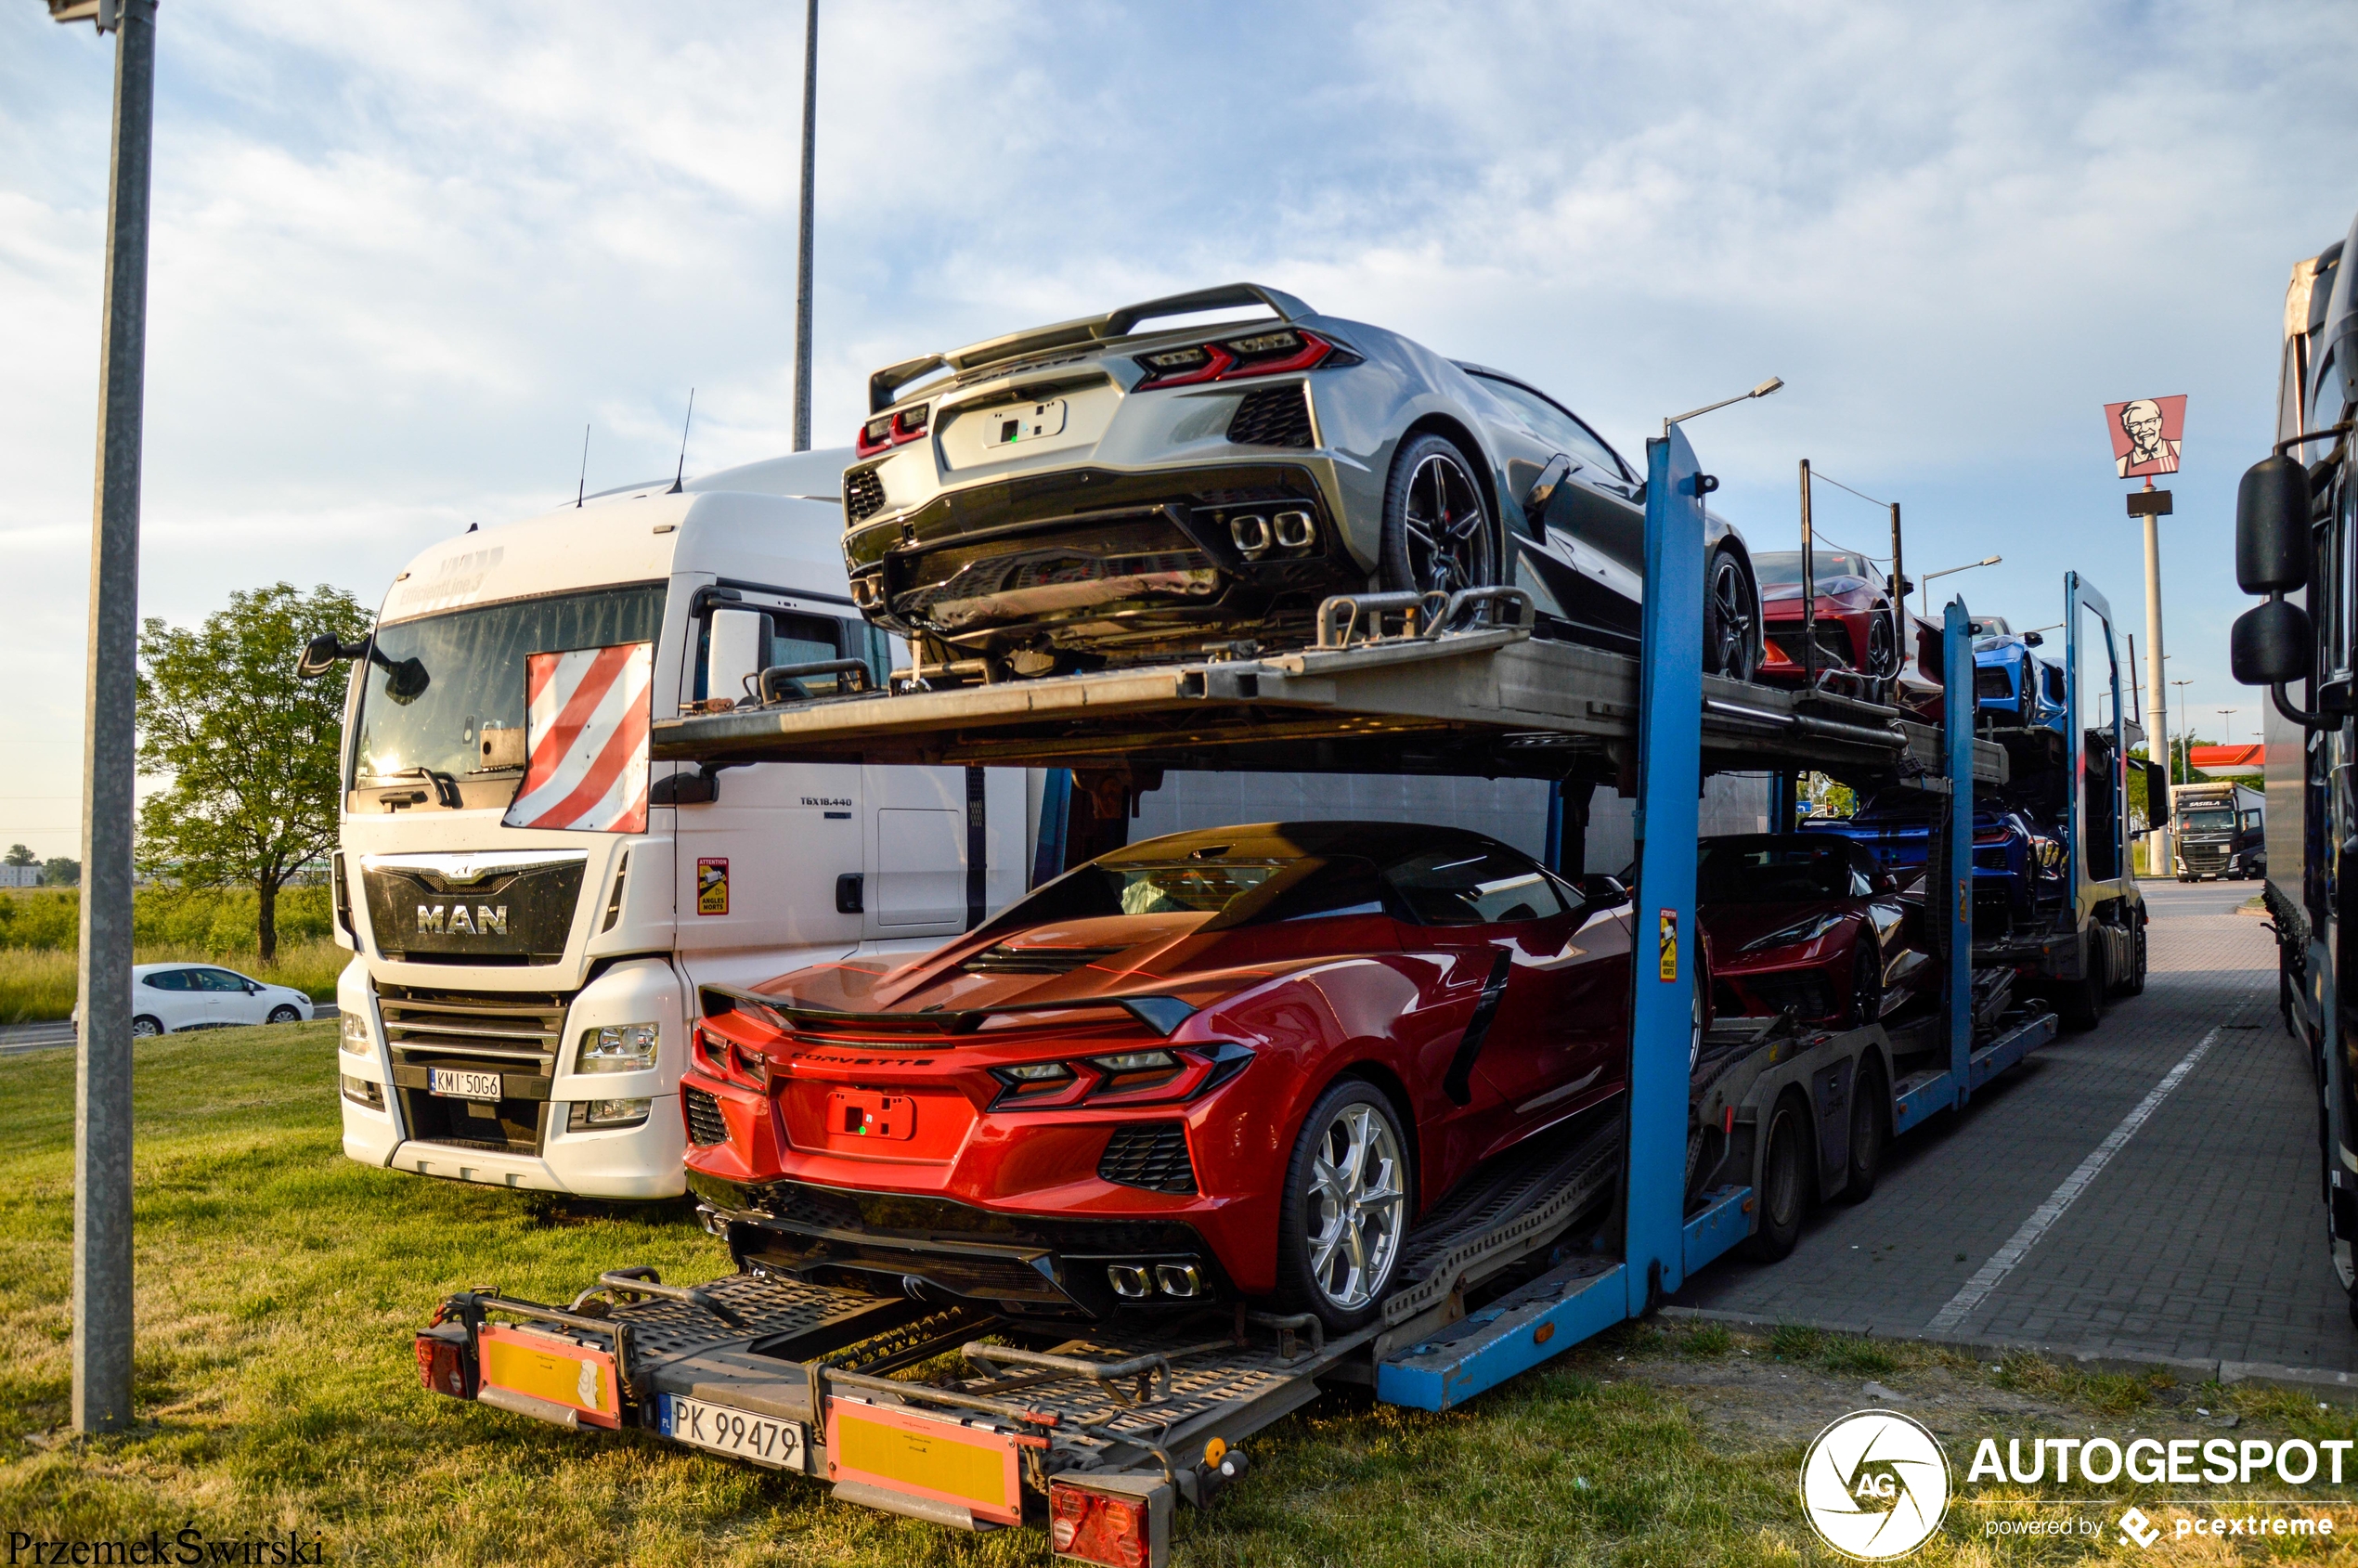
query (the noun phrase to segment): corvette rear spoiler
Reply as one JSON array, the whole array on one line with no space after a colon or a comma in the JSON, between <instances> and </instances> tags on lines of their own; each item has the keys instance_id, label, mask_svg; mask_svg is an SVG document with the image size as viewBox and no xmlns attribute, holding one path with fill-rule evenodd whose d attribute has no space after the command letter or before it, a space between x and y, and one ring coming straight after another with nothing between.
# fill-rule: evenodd
<instances>
[{"instance_id":1,"label":"corvette rear spoiler","mask_svg":"<svg viewBox=\"0 0 2358 1568\"><path fill-rule=\"evenodd\" d=\"M731 987L707 984L699 988L699 1013L707 1019L744 1010L782 1033L799 1029L853 1028L924 1041L973 1033L993 1016L1120 1006L1160 1036L1167 1037L1198 1009L1182 999L1165 995L1089 998L1071 1001L1017 1003L996 1007L911 1013L876 1013L809 1007Z\"/></svg>"},{"instance_id":2,"label":"corvette rear spoiler","mask_svg":"<svg viewBox=\"0 0 2358 1568\"><path fill-rule=\"evenodd\" d=\"M1128 305L1101 316L1018 331L951 351L925 356L895 364L874 372L869 381L872 414L891 407L903 388L936 369L963 371L1032 353L1122 338L1130 335L1142 321L1220 309L1263 305L1288 322L1315 314L1305 303L1287 293L1254 283L1237 282Z\"/></svg>"}]
</instances>

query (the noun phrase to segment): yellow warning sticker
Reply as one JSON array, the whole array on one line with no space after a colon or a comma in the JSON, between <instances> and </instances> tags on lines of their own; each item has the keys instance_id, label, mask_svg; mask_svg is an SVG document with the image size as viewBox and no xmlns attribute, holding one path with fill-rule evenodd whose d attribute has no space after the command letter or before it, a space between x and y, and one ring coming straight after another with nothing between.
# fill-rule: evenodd
<instances>
[{"instance_id":1,"label":"yellow warning sticker","mask_svg":"<svg viewBox=\"0 0 2358 1568\"><path fill-rule=\"evenodd\" d=\"M1658 911L1659 937L1659 978L1665 982L1676 981L1678 974L1678 924L1677 911L1665 908Z\"/></svg>"},{"instance_id":2,"label":"yellow warning sticker","mask_svg":"<svg viewBox=\"0 0 2358 1568\"><path fill-rule=\"evenodd\" d=\"M726 915L729 912L729 861L725 858L698 858L697 862L696 907L699 915Z\"/></svg>"}]
</instances>

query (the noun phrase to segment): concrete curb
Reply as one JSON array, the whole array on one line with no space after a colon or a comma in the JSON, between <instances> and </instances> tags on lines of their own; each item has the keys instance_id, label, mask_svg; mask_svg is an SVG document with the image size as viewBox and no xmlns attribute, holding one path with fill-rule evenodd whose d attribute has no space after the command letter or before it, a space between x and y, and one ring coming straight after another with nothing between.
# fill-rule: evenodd
<instances>
[{"instance_id":1,"label":"concrete curb","mask_svg":"<svg viewBox=\"0 0 2358 1568\"><path fill-rule=\"evenodd\" d=\"M1658 1310L1661 1317L1676 1321L1713 1322L1768 1333L1781 1328L1798 1328L1847 1336L1921 1344L1978 1355L2002 1356L2005 1352L2030 1352L2093 1373L2132 1374L2164 1369L2193 1382L2251 1383L2358 1405L2358 1373L2287 1367L2271 1364L2177 1357L2129 1353L2108 1346L2075 1346L1985 1337L1936 1336L1909 1330L1880 1329L1873 1325L1778 1317L1666 1304Z\"/></svg>"}]
</instances>

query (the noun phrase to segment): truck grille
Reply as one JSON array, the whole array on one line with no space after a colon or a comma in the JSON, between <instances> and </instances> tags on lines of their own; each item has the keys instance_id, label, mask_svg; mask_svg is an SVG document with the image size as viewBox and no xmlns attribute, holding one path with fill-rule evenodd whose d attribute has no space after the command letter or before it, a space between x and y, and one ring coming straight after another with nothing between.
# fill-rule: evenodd
<instances>
[{"instance_id":1,"label":"truck grille","mask_svg":"<svg viewBox=\"0 0 2358 1568\"><path fill-rule=\"evenodd\" d=\"M503 965L550 964L562 960L577 916L587 861L585 850L530 853L369 855L360 860L360 875L374 943L381 956L403 962Z\"/></svg>"},{"instance_id":2,"label":"truck grille","mask_svg":"<svg viewBox=\"0 0 2358 1568\"><path fill-rule=\"evenodd\" d=\"M504 1152L538 1154L546 1137L551 1080L561 1047L568 996L546 992L470 993L387 985L379 990L378 1004L393 1058L394 1079L409 1136L417 1141ZM431 1079L434 1069L499 1073L501 1096L496 1104L434 1095Z\"/></svg>"},{"instance_id":3,"label":"truck grille","mask_svg":"<svg viewBox=\"0 0 2358 1568\"><path fill-rule=\"evenodd\" d=\"M684 1088L683 1096L689 1131L692 1141L699 1147L712 1147L727 1142L726 1124L716 1098L705 1090L691 1085Z\"/></svg>"},{"instance_id":4,"label":"truck grille","mask_svg":"<svg viewBox=\"0 0 2358 1568\"><path fill-rule=\"evenodd\" d=\"M1256 389L1243 398L1233 414L1225 434L1230 443L1267 447L1307 448L1315 445L1305 387L1298 385Z\"/></svg>"},{"instance_id":5,"label":"truck grille","mask_svg":"<svg viewBox=\"0 0 2358 1568\"><path fill-rule=\"evenodd\" d=\"M1098 1176L1110 1183L1171 1194L1192 1195L1198 1191L1182 1123L1175 1121L1122 1125L1116 1129L1098 1164Z\"/></svg>"},{"instance_id":6,"label":"truck grille","mask_svg":"<svg viewBox=\"0 0 2358 1568\"><path fill-rule=\"evenodd\" d=\"M844 481L844 505L848 523L862 522L884 509L887 499L879 478L874 468L847 471Z\"/></svg>"}]
</instances>

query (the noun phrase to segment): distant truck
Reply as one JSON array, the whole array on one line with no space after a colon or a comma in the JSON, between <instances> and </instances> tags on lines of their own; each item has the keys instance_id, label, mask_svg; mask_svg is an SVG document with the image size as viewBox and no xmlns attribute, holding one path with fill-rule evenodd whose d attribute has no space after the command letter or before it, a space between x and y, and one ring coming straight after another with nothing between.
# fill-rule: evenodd
<instances>
[{"instance_id":1,"label":"distant truck","mask_svg":"<svg viewBox=\"0 0 2358 1568\"><path fill-rule=\"evenodd\" d=\"M2266 878L2267 871L2263 794L2235 782L2178 784L2171 792L2176 837L2175 873L2181 883L2210 879Z\"/></svg>"},{"instance_id":2,"label":"distant truck","mask_svg":"<svg viewBox=\"0 0 2358 1568\"><path fill-rule=\"evenodd\" d=\"M343 1146L348 1157L408 1173L516 1189L653 1199L684 1191L680 1088L699 985L748 986L808 964L931 949L1025 889L1032 815L1023 770L794 763L701 769L647 760L648 720L745 701L756 685L880 686L907 652L854 610L838 547L840 454L812 453L610 496L429 546L390 585L373 636L349 645L325 637L304 658L313 676L355 661L347 696L340 847L332 861L335 939L356 953L338 982Z\"/></svg>"}]
</instances>

